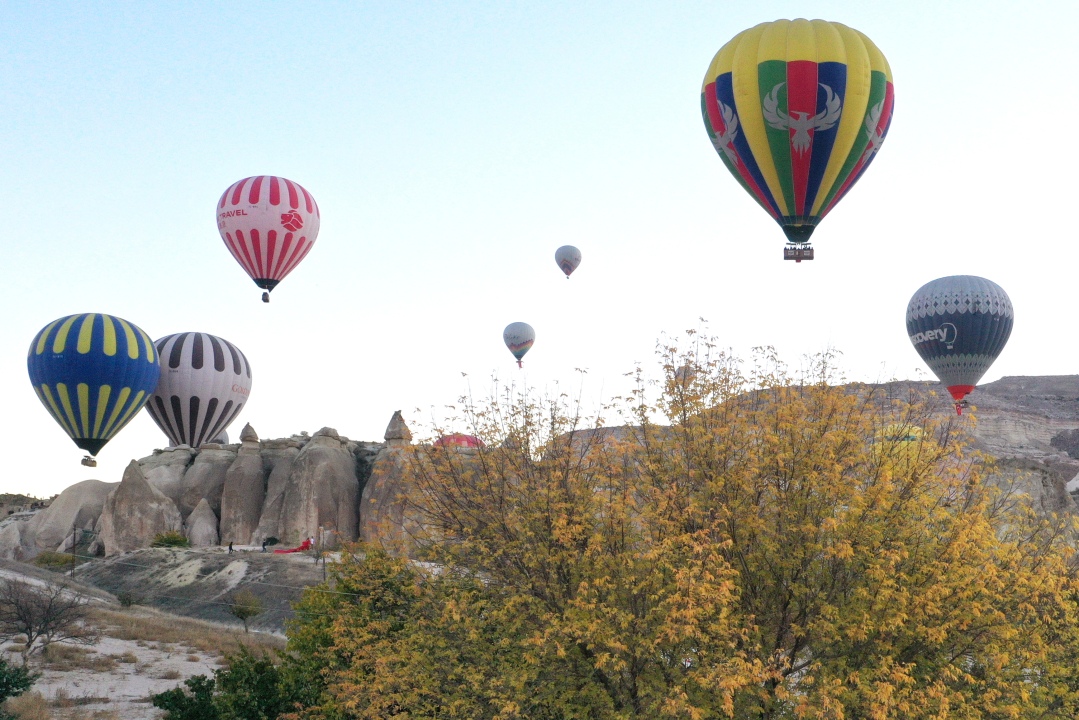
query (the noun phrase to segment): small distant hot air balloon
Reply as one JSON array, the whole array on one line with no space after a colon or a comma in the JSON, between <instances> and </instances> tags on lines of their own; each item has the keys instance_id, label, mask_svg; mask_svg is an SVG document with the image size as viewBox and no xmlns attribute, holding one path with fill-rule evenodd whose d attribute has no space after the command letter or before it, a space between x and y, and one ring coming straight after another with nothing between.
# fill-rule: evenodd
<instances>
[{"instance_id":1,"label":"small distant hot air balloon","mask_svg":"<svg viewBox=\"0 0 1079 720\"><path fill-rule=\"evenodd\" d=\"M35 337L30 347L27 361L30 380L42 404L77 446L88 453L82 463L91 466L96 464L93 458L140 410L157 384L160 370L156 351L148 335L136 325L118 317L97 313L85 313L63 317L48 324Z\"/></svg>"},{"instance_id":2,"label":"small distant hot air balloon","mask_svg":"<svg viewBox=\"0 0 1079 720\"><path fill-rule=\"evenodd\" d=\"M964 398L976 385L1003 349L1011 333L1014 315L1010 298L1000 286L982 277L961 275L940 278L927 283L916 292L908 304L906 315L907 332L917 352L954 397L958 414L966 403Z\"/></svg>"},{"instance_id":3,"label":"small distant hot air balloon","mask_svg":"<svg viewBox=\"0 0 1079 720\"><path fill-rule=\"evenodd\" d=\"M233 344L221 338L206 333L186 332L167 336L155 341L161 364L161 377L146 410L168 438L171 446L187 445L196 448L221 436L228 442L225 430L240 412L248 400L252 382L251 367L243 353Z\"/></svg>"},{"instance_id":4,"label":"small distant hot air balloon","mask_svg":"<svg viewBox=\"0 0 1079 720\"><path fill-rule=\"evenodd\" d=\"M433 444L433 447L451 447L471 449L472 448L486 448L485 443L476 436L459 433L453 433L439 437Z\"/></svg>"},{"instance_id":5,"label":"small distant hot air balloon","mask_svg":"<svg viewBox=\"0 0 1079 720\"><path fill-rule=\"evenodd\" d=\"M532 346L535 339L535 331L531 326L523 322L515 322L508 325L503 332L504 342L516 359L519 367L523 367L522 363L522 359Z\"/></svg>"},{"instance_id":6,"label":"small distant hot air balloon","mask_svg":"<svg viewBox=\"0 0 1079 720\"><path fill-rule=\"evenodd\" d=\"M894 102L891 70L884 56L868 37L840 23L800 19L763 23L738 34L717 52L704 78L701 100L706 130L723 163L741 185L783 229L789 243L783 258L797 261L813 259L813 250L807 244L816 226L848 192L871 163L889 131Z\"/></svg>"},{"instance_id":7,"label":"small distant hot air balloon","mask_svg":"<svg viewBox=\"0 0 1079 720\"><path fill-rule=\"evenodd\" d=\"M259 287L265 290L262 296L263 302L269 302L269 293L304 259L316 240L320 224L320 213L314 198L300 185L284 178L273 176L254 176L236 182L225 191L217 206L217 225L222 238L232 255Z\"/></svg>"},{"instance_id":8,"label":"small distant hot air balloon","mask_svg":"<svg viewBox=\"0 0 1079 720\"><path fill-rule=\"evenodd\" d=\"M568 245L557 248L555 255L556 262L565 274L567 279L581 263L582 258L580 250L573 246Z\"/></svg>"}]
</instances>

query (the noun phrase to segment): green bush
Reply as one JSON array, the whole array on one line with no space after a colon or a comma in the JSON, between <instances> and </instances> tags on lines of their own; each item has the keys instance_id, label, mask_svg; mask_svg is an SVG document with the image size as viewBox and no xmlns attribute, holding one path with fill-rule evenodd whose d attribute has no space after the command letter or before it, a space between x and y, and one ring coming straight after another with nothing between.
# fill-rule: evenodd
<instances>
[{"instance_id":1,"label":"green bush","mask_svg":"<svg viewBox=\"0 0 1079 720\"><path fill-rule=\"evenodd\" d=\"M248 620L260 614L264 611L264 606L260 598L249 589L245 588L236 592L230 597L229 604L229 609L230 613L242 621L244 625L245 634L248 632Z\"/></svg>"},{"instance_id":2,"label":"green bush","mask_svg":"<svg viewBox=\"0 0 1079 720\"><path fill-rule=\"evenodd\" d=\"M122 607L127 608L140 603L141 597L129 591L125 590L117 593L116 598Z\"/></svg>"},{"instance_id":3,"label":"green bush","mask_svg":"<svg viewBox=\"0 0 1079 720\"><path fill-rule=\"evenodd\" d=\"M204 675L195 675L184 682L188 689L186 692L178 687L152 696L152 705L166 711L165 720L216 720L220 717L213 699L215 680Z\"/></svg>"},{"instance_id":4,"label":"green bush","mask_svg":"<svg viewBox=\"0 0 1079 720\"><path fill-rule=\"evenodd\" d=\"M30 688L38 676L31 673L26 667L11 665L0 657L0 703L8 698L20 695Z\"/></svg>"},{"instance_id":5,"label":"green bush","mask_svg":"<svg viewBox=\"0 0 1079 720\"><path fill-rule=\"evenodd\" d=\"M151 544L151 547L190 547L190 541L183 534L173 531L157 534Z\"/></svg>"},{"instance_id":6,"label":"green bush","mask_svg":"<svg viewBox=\"0 0 1079 720\"><path fill-rule=\"evenodd\" d=\"M195 676L185 681L186 690L181 686L152 696L153 706L167 711L163 720L231 720L276 718L291 709L297 707L296 698L292 697L282 683L280 671L270 655L253 653L244 646L238 654L226 656L226 667L216 670L213 678L202 675Z\"/></svg>"},{"instance_id":7,"label":"green bush","mask_svg":"<svg viewBox=\"0 0 1079 720\"><path fill-rule=\"evenodd\" d=\"M34 558L33 563L39 567L50 569L64 569L72 567L73 558L71 554L52 551L43 551Z\"/></svg>"}]
</instances>

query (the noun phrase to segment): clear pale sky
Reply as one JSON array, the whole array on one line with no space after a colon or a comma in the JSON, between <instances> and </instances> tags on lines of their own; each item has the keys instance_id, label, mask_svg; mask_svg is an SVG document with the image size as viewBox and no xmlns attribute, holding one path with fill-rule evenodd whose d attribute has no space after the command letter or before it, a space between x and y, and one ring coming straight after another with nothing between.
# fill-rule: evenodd
<instances>
[{"instance_id":1,"label":"clear pale sky","mask_svg":"<svg viewBox=\"0 0 1079 720\"><path fill-rule=\"evenodd\" d=\"M222 336L243 349L255 370L249 405L228 430L233 437L249 421L264 439L330 426L353 439L380 440L394 409L416 427L467 391L486 394L493 376L545 390L581 390L588 406L622 390L636 361L653 371L656 340L701 324L738 353L771 343L795 366L802 355L836 347L850 379L927 378L903 327L905 306L917 287L944 274L981 274L1006 288L1017 311L1011 342L983 382L1005 376L1079 373L1075 328L1076 208L1079 102L1072 70L1079 66L1079 2L719 2L208 3L0 3L0 215L3 219L0 354L1 490L47 496L88 477L116 482L127 462L166 444L145 411L101 452L95 470L78 465L81 454L40 405L28 381L25 354L36 331L55 318L78 312L107 312L137 323L153 338L192 329ZM725 171L706 135L700 114L700 82L714 53L736 33L759 22L795 17L834 19L866 33L887 56L894 74L897 107L889 135L871 169L813 236L818 259L798 265L781 261L782 232ZM323 224L314 250L266 304L217 235L213 205L228 184L256 173L281 175L304 185L319 202ZM518 319L533 324L538 337L520 372L502 342L502 327ZM567 283L552 255L564 243L580 247L584 263Z\"/></svg>"}]
</instances>

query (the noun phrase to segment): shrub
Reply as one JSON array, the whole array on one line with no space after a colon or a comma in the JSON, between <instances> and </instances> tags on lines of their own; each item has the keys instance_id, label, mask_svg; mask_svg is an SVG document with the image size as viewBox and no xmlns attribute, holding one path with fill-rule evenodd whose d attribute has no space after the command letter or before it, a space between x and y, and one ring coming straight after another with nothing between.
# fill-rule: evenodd
<instances>
[{"instance_id":1,"label":"shrub","mask_svg":"<svg viewBox=\"0 0 1079 720\"><path fill-rule=\"evenodd\" d=\"M141 601L142 598L127 590L116 593L116 598L122 607L127 608L137 604Z\"/></svg>"},{"instance_id":2,"label":"shrub","mask_svg":"<svg viewBox=\"0 0 1079 720\"><path fill-rule=\"evenodd\" d=\"M196 675L185 681L186 691L178 687L152 696L152 705L166 711L165 720L215 720L220 717L212 699L216 680L204 675Z\"/></svg>"},{"instance_id":3,"label":"shrub","mask_svg":"<svg viewBox=\"0 0 1079 720\"><path fill-rule=\"evenodd\" d=\"M52 716L45 698L39 692L28 692L17 697L12 698L5 702L0 710L0 720L51 720Z\"/></svg>"},{"instance_id":4,"label":"shrub","mask_svg":"<svg viewBox=\"0 0 1079 720\"><path fill-rule=\"evenodd\" d=\"M151 547L190 547L190 541L182 533L174 531L157 534L151 544Z\"/></svg>"},{"instance_id":5,"label":"shrub","mask_svg":"<svg viewBox=\"0 0 1079 720\"><path fill-rule=\"evenodd\" d=\"M0 657L0 702L12 697L20 695L31 687L37 677L24 666L10 665Z\"/></svg>"},{"instance_id":6,"label":"shrub","mask_svg":"<svg viewBox=\"0 0 1079 720\"><path fill-rule=\"evenodd\" d=\"M36 566L52 570L63 570L71 567L73 563L73 556L67 553L63 553L52 551L43 551L34 558L33 562Z\"/></svg>"},{"instance_id":7,"label":"shrub","mask_svg":"<svg viewBox=\"0 0 1079 720\"><path fill-rule=\"evenodd\" d=\"M243 589L233 594L230 600L229 612L243 622L245 633L248 633L248 620L262 613L264 609L261 599L249 589Z\"/></svg>"}]
</instances>

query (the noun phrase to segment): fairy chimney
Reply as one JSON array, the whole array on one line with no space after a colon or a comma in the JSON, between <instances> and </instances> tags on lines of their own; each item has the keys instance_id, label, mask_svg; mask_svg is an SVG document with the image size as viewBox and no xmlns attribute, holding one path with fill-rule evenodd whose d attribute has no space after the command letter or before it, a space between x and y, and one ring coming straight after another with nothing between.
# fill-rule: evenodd
<instances>
[{"instance_id":1,"label":"fairy chimney","mask_svg":"<svg viewBox=\"0 0 1079 720\"><path fill-rule=\"evenodd\" d=\"M393 415L387 427L384 437L387 446L391 447L409 445L413 436L404 421L400 409L393 414Z\"/></svg>"}]
</instances>

